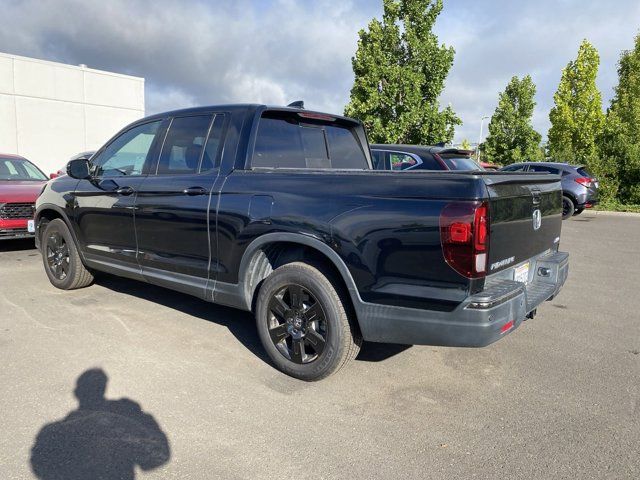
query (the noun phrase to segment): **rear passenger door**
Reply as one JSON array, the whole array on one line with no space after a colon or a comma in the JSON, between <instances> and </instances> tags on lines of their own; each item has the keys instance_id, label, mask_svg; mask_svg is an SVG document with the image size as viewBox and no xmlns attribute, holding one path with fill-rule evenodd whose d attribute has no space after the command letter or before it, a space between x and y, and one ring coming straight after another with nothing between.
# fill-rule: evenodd
<instances>
[{"instance_id":1,"label":"rear passenger door","mask_svg":"<svg viewBox=\"0 0 640 480\"><path fill-rule=\"evenodd\" d=\"M204 296L209 274L212 239L215 239L215 218L209 222L209 209L215 210L215 205L211 206L211 193L218 177L220 155L226 115L209 113L171 118L157 163L139 188L136 205L136 229L138 248L138 261L147 280L158 285L169 286L195 295Z\"/></svg>"}]
</instances>

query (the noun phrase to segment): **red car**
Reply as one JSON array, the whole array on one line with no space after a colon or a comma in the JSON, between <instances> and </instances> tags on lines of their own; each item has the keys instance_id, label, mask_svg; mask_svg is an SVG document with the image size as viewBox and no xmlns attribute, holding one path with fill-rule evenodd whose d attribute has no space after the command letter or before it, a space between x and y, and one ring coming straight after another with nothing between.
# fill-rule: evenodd
<instances>
[{"instance_id":1,"label":"red car","mask_svg":"<svg viewBox=\"0 0 640 480\"><path fill-rule=\"evenodd\" d=\"M35 230L33 223L35 208L35 202L47 180L46 175L33 164L21 156L6 154L0 154L0 240L20 238L33 237Z\"/></svg>"}]
</instances>

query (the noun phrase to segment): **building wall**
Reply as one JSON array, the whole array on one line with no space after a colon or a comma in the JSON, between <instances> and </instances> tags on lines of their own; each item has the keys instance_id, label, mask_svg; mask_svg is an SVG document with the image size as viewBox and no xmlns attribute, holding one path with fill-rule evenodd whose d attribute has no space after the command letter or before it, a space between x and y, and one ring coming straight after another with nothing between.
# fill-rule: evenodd
<instances>
[{"instance_id":1,"label":"building wall","mask_svg":"<svg viewBox=\"0 0 640 480\"><path fill-rule=\"evenodd\" d=\"M128 123L144 116L144 79L114 73L0 53L0 153L12 153L22 155L36 164L47 174L54 172L63 167L71 156L83 151L96 149Z\"/></svg>"}]
</instances>

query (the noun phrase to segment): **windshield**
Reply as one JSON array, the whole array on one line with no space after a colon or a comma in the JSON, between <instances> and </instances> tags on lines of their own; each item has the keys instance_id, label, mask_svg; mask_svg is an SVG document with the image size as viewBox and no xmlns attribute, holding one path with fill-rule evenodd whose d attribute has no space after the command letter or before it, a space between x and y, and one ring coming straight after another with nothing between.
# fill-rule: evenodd
<instances>
[{"instance_id":1,"label":"windshield","mask_svg":"<svg viewBox=\"0 0 640 480\"><path fill-rule=\"evenodd\" d=\"M46 175L41 171L37 167L27 160L18 158L14 158L0 157L0 180L20 181L29 180L47 180Z\"/></svg>"},{"instance_id":2,"label":"windshield","mask_svg":"<svg viewBox=\"0 0 640 480\"><path fill-rule=\"evenodd\" d=\"M440 155L440 157L450 170L484 170L473 159L466 157L453 157L444 155Z\"/></svg>"}]
</instances>

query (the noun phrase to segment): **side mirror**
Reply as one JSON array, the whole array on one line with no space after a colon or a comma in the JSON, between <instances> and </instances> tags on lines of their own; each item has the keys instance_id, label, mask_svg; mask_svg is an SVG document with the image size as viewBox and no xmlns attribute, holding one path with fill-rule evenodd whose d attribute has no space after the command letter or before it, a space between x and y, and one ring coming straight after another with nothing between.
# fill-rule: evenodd
<instances>
[{"instance_id":1,"label":"side mirror","mask_svg":"<svg viewBox=\"0 0 640 480\"><path fill-rule=\"evenodd\" d=\"M67 175L72 178L79 179L86 179L90 178L90 166L88 160L84 159L79 159L75 160L72 160L68 162L66 167Z\"/></svg>"}]
</instances>

